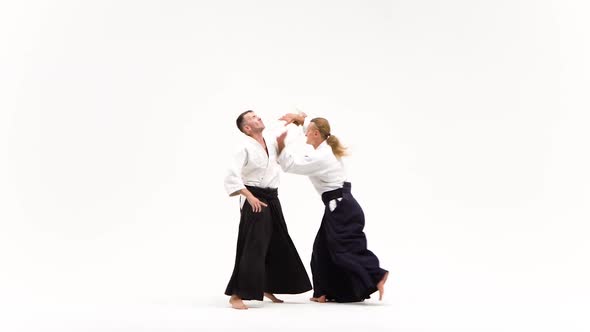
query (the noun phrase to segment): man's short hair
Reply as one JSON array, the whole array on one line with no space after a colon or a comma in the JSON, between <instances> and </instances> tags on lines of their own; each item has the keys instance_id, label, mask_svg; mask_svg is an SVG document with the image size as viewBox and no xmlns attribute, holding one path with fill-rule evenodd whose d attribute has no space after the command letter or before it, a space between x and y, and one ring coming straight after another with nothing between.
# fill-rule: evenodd
<instances>
[{"instance_id":1,"label":"man's short hair","mask_svg":"<svg viewBox=\"0 0 590 332\"><path fill-rule=\"evenodd\" d=\"M244 116L249 113L254 111L251 110L248 110L240 114L236 120L236 124L238 128L241 132L243 132L243 128Z\"/></svg>"}]
</instances>

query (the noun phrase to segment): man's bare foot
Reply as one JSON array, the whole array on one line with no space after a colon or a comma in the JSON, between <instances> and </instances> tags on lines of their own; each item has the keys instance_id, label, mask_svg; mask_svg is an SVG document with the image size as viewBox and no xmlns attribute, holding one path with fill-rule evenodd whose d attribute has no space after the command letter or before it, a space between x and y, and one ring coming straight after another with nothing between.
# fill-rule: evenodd
<instances>
[{"instance_id":1,"label":"man's bare foot","mask_svg":"<svg viewBox=\"0 0 590 332\"><path fill-rule=\"evenodd\" d=\"M317 297L314 297L310 298L310 301L315 302L321 303L325 303L327 302L326 297L327 296L323 295L322 296L315 298Z\"/></svg>"},{"instance_id":2,"label":"man's bare foot","mask_svg":"<svg viewBox=\"0 0 590 332\"><path fill-rule=\"evenodd\" d=\"M268 298L274 303L283 303L284 301L275 297L275 295L271 293L266 293L265 291L264 296Z\"/></svg>"},{"instance_id":3,"label":"man's bare foot","mask_svg":"<svg viewBox=\"0 0 590 332\"><path fill-rule=\"evenodd\" d=\"M377 288L379 292L379 299L381 302L384 292L384 285L387 279L389 272L386 272L382 279L381 279L377 285Z\"/></svg>"},{"instance_id":4,"label":"man's bare foot","mask_svg":"<svg viewBox=\"0 0 590 332\"><path fill-rule=\"evenodd\" d=\"M236 295L232 295L230 298L229 303L231 304L232 308L242 310L247 309L249 308L245 305L240 297Z\"/></svg>"}]
</instances>

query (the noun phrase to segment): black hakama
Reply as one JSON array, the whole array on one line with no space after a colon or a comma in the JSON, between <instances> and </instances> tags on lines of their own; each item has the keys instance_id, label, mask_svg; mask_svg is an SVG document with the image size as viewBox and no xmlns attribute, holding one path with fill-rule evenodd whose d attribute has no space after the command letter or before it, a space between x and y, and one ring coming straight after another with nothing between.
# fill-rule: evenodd
<instances>
[{"instance_id":1,"label":"black hakama","mask_svg":"<svg viewBox=\"0 0 590 332\"><path fill-rule=\"evenodd\" d=\"M365 222L362 209L351 193L351 186L350 182L345 182L343 188L322 193L322 199L325 205L325 210L321 225L314 243L311 264L314 288L314 297L325 295L328 300L339 302L358 302L369 298L377 289L376 285L384 276L387 271L379 267L379 261L376 255L367 249L367 241L363 230ZM340 198L334 211L330 211L329 201Z\"/></svg>"},{"instance_id":2,"label":"black hakama","mask_svg":"<svg viewBox=\"0 0 590 332\"><path fill-rule=\"evenodd\" d=\"M296 294L305 292L312 289L310 280L298 253L289 235L278 197L277 189L262 188L246 186L248 190L261 201L269 206L262 208L262 212L253 212L250 204L246 201L243 206L241 212L234 270L225 292L226 295L237 295L244 300L262 300L264 292L279 294Z\"/></svg>"}]
</instances>

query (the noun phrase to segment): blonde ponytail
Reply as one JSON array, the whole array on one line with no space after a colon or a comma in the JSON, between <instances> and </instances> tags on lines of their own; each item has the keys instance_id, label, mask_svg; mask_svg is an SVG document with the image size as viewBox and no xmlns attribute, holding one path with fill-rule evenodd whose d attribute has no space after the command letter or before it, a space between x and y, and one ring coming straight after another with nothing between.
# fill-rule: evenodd
<instances>
[{"instance_id":1,"label":"blonde ponytail","mask_svg":"<svg viewBox=\"0 0 590 332\"><path fill-rule=\"evenodd\" d=\"M328 145L331 147L334 154L337 158L340 158L347 155L347 148L342 145L337 137L333 135L329 135L331 136L328 136L327 141Z\"/></svg>"},{"instance_id":2,"label":"blonde ponytail","mask_svg":"<svg viewBox=\"0 0 590 332\"><path fill-rule=\"evenodd\" d=\"M311 120L319 131L322 137L322 138L326 139L327 143L332 149L332 151L337 158L340 158L347 155L347 148L342 145L337 137L331 134L330 126L328 121L324 118L315 118Z\"/></svg>"}]
</instances>

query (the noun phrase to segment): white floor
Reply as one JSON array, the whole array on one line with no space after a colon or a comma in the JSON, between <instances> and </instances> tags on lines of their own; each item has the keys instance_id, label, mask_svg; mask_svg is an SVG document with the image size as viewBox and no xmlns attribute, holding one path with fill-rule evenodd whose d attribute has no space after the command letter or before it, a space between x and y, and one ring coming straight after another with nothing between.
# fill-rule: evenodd
<instances>
[{"instance_id":1,"label":"white floor","mask_svg":"<svg viewBox=\"0 0 590 332\"><path fill-rule=\"evenodd\" d=\"M318 330L355 331L587 331L590 326L585 316L583 299L552 298L519 298L522 294L517 294L513 297L482 290L477 294L469 294L469 288L455 296L442 290L432 295L413 287L418 285L407 285L410 289L403 291L394 285L394 277L384 300L380 302L373 298L362 303L344 304L331 303L320 304L307 301L311 292L298 295L283 295L284 304L275 304L269 301L249 301L250 310L235 310L230 308L224 295L218 295L150 298L148 294L142 298L119 298L94 294L84 300L81 295L64 298L11 299L3 298L0 304L1 313L0 330L4 332L21 331L33 332L100 331L223 331L227 330L256 331L314 331Z\"/></svg>"},{"instance_id":2,"label":"white floor","mask_svg":"<svg viewBox=\"0 0 590 332\"><path fill-rule=\"evenodd\" d=\"M321 305L307 302L304 296L286 298L286 303L276 304L265 302L250 303L251 307L246 311L239 311L228 308L225 298L206 300L167 300L138 303L93 303L77 304L73 303L35 307L27 313L23 312L8 319L8 328L2 331L168 331L203 330L236 330L240 329L263 331L279 328L283 331L294 331L320 329L331 327L358 328L371 326L373 330L393 328L397 319L390 315L394 312L391 304L377 304L373 303L340 305Z\"/></svg>"}]
</instances>

